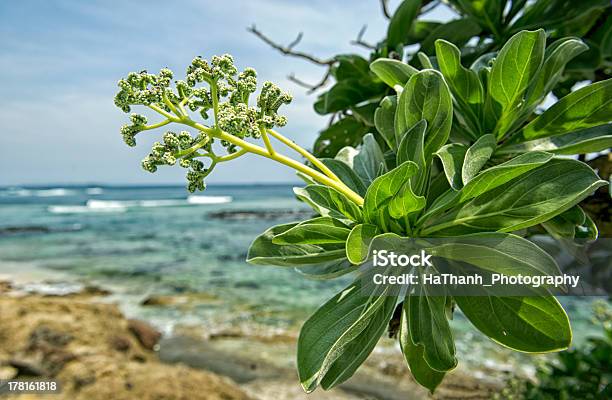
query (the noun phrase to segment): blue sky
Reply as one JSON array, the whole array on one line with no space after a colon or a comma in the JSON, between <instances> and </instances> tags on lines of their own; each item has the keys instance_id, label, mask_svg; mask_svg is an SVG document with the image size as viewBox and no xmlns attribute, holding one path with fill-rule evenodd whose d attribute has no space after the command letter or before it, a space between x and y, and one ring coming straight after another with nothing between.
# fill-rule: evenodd
<instances>
[{"instance_id":1,"label":"blue sky","mask_svg":"<svg viewBox=\"0 0 612 400\"><path fill-rule=\"evenodd\" d=\"M246 31L246 27L254 23L269 36L284 42L291 41L300 30L305 34L299 49L325 57L341 52L363 52L349 44L364 23L368 24L366 39L375 43L384 33L387 25L380 12L378 1L317 0L301 1L264 0L184 1L45 1L0 2L0 122L0 185L43 184L59 183L148 184L183 182L184 169L165 167L153 175L140 170L140 161L148 152L153 139L140 140L137 149L124 146L118 131L127 116L113 106L112 100L116 90L116 81L130 71L145 69L155 71L167 66L180 76L194 55L210 56L227 52L233 54L239 67L252 66L258 70L260 81L272 80L294 94L296 100L284 110L290 122L283 132L304 146L310 146L326 120L311 109L314 98L285 78L291 71L305 81L316 81L324 70L303 61L284 57L268 47ZM292 171L253 156L220 166L208 182L281 182L296 181Z\"/></svg>"}]
</instances>

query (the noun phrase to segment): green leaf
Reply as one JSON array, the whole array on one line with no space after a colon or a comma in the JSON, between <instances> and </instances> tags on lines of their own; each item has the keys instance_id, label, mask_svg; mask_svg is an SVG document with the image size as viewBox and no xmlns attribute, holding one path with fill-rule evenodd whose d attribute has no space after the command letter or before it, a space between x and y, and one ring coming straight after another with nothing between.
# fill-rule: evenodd
<instances>
[{"instance_id":1,"label":"green leaf","mask_svg":"<svg viewBox=\"0 0 612 400\"><path fill-rule=\"evenodd\" d=\"M408 39L404 44L405 46L421 42L431 35L434 30L442 25L441 23L434 21L417 20L412 24Z\"/></svg>"},{"instance_id":2,"label":"green leaf","mask_svg":"<svg viewBox=\"0 0 612 400\"><path fill-rule=\"evenodd\" d=\"M352 78L339 81L326 92L320 95L313 107L317 113L322 115L339 111L344 110L380 94L385 88L381 82L375 82L368 78Z\"/></svg>"},{"instance_id":3,"label":"green leaf","mask_svg":"<svg viewBox=\"0 0 612 400\"><path fill-rule=\"evenodd\" d=\"M434 68L432 63L428 56L424 53L420 51L417 53L417 57L423 69L432 69Z\"/></svg>"},{"instance_id":4,"label":"green leaf","mask_svg":"<svg viewBox=\"0 0 612 400\"><path fill-rule=\"evenodd\" d=\"M325 158L321 160L325 166L331 170L340 180L352 190L359 194L360 196L364 196L366 191L366 187L360 177L353 171L349 165L342 161L334 159Z\"/></svg>"},{"instance_id":5,"label":"green leaf","mask_svg":"<svg viewBox=\"0 0 612 400\"><path fill-rule=\"evenodd\" d=\"M483 28L492 32L498 37L498 32L502 27L502 13L505 7L506 1L496 0L480 0L476 1L454 0L450 0L453 4L465 13L475 18Z\"/></svg>"},{"instance_id":6,"label":"green leaf","mask_svg":"<svg viewBox=\"0 0 612 400\"><path fill-rule=\"evenodd\" d=\"M527 139L533 139L557 135L605 124L612 122L612 78L604 81L597 82L577 90L564 97L527 125L522 132L522 138Z\"/></svg>"},{"instance_id":7,"label":"green leaf","mask_svg":"<svg viewBox=\"0 0 612 400\"><path fill-rule=\"evenodd\" d=\"M447 40L460 47L464 46L471 38L479 34L482 30L479 25L470 18L463 18L450 21L439 26L435 29L421 42L421 46L419 50L429 55L434 54L436 40L441 39Z\"/></svg>"},{"instance_id":8,"label":"green leaf","mask_svg":"<svg viewBox=\"0 0 612 400\"><path fill-rule=\"evenodd\" d=\"M369 62L364 58L355 54L344 54L335 56L335 60L338 62L333 72L337 81L359 78L369 78Z\"/></svg>"},{"instance_id":9,"label":"green leaf","mask_svg":"<svg viewBox=\"0 0 612 400\"><path fill-rule=\"evenodd\" d=\"M411 373L417 382L423 386L429 389L432 394L437 387L441 382L445 376L445 372L440 372L433 369L426 363L424 356L424 347L414 344L410 337L409 327L411 323L407 307L403 306L400 323L399 340L402 351L410 369Z\"/></svg>"},{"instance_id":10,"label":"green leaf","mask_svg":"<svg viewBox=\"0 0 612 400\"><path fill-rule=\"evenodd\" d=\"M510 232L532 226L549 219L572 207L607 182L600 179L590 167L579 161L567 159L554 159L504 184L486 192L459 206L455 207L440 217L430 219L427 223L428 227L421 232L425 235L434 233L444 236L474 232L493 231Z\"/></svg>"},{"instance_id":11,"label":"green leaf","mask_svg":"<svg viewBox=\"0 0 612 400\"><path fill-rule=\"evenodd\" d=\"M410 65L398 60L386 58L379 58L370 64L370 69L385 83L390 87L395 89L399 85L400 92L411 76L419 71Z\"/></svg>"},{"instance_id":12,"label":"green leaf","mask_svg":"<svg viewBox=\"0 0 612 400\"><path fill-rule=\"evenodd\" d=\"M520 153L530 151L545 151L557 154L568 155L593 153L606 150L612 147L612 123L598 126L564 134L532 140L512 145L505 146L499 149L498 154L507 154Z\"/></svg>"},{"instance_id":13,"label":"green leaf","mask_svg":"<svg viewBox=\"0 0 612 400\"><path fill-rule=\"evenodd\" d=\"M418 178L412 181L412 188L417 193L423 193L423 189L427 175L428 164L425 155L424 149L425 135L427 127L427 123L425 120L421 120L405 133L401 140L396 156L396 164L400 165L407 161L412 161L418 166Z\"/></svg>"},{"instance_id":14,"label":"green leaf","mask_svg":"<svg viewBox=\"0 0 612 400\"><path fill-rule=\"evenodd\" d=\"M395 114L397 106L397 96L387 96L381 101L380 105L375 112L374 121L375 119L375 127L382 136L389 147L394 150L397 149L397 142L394 127Z\"/></svg>"},{"instance_id":15,"label":"green leaf","mask_svg":"<svg viewBox=\"0 0 612 400\"><path fill-rule=\"evenodd\" d=\"M421 4L421 0L404 0L398 7L391 19L388 26L386 43L389 49L394 50L401 44L406 44L413 23L418 13Z\"/></svg>"},{"instance_id":16,"label":"green leaf","mask_svg":"<svg viewBox=\"0 0 612 400\"><path fill-rule=\"evenodd\" d=\"M461 57L460 50L451 43L439 39L436 43L436 54L438 63L441 71L449 85L455 97L466 115L465 117L470 119L472 127L478 128L484 100L484 90L476 72L461 65Z\"/></svg>"},{"instance_id":17,"label":"green leaf","mask_svg":"<svg viewBox=\"0 0 612 400\"><path fill-rule=\"evenodd\" d=\"M430 70L425 70L411 76L399 98L395 122L395 132L399 137L423 119L427 122L427 131L425 137L425 148L424 152L427 157L437 151L448 139L451 127L453 112L451 95L442 75L438 71Z\"/></svg>"},{"instance_id":18,"label":"green leaf","mask_svg":"<svg viewBox=\"0 0 612 400\"><path fill-rule=\"evenodd\" d=\"M339 220L329 217L321 217L297 223L297 225L278 235L273 238L272 243L280 245L287 244L316 244L339 243L345 243L351 230L343 223Z\"/></svg>"},{"instance_id":19,"label":"green leaf","mask_svg":"<svg viewBox=\"0 0 612 400\"><path fill-rule=\"evenodd\" d=\"M363 136L371 129L352 116L348 116L341 119L330 126L321 132L314 145L314 155L318 157L326 157L331 158L335 156L339 150L346 146L351 146L355 147L361 143Z\"/></svg>"},{"instance_id":20,"label":"green leaf","mask_svg":"<svg viewBox=\"0 0 612 400\"><path fill-rule=\"evenodd\" d=\"M496 140L495 136L491 134L487 134L482 136L466 151L461 173L463 185L468 184L480 171L487 162L494 152L496 147Z\"/></svg>"},{"instance_id":21,"label":"green leaf","mask_svg":"<svg viewBox=\"0 0 612 400\"><path fill-rule=\"evenodd\" d=\"M336 190L330 187L322 185L309 185L304 188L294 188L294 192L298 198L308 204L317 212L322 216L327 216L339 219L347 219L351 221L360 221L362 217L362 213L360 208L348 198Z\"/></svg>"},{"instance_id":22,"label":"green leaf","mask_svg":"<svg viewBox=\"0 0 612 400\"><path fill-rule=\"evenodd\" d=\"M439 157L443 165L444 173L452 189L459 190L463 187L462 174L463 163L468 149L465 145L457 143L450 143L440 148L435 154L435 155Z\"/></svg>"},{"instance_id":23,"label":"green leaf","mask_svg":"<svg viewBox=\"0 0 612 400\"><path fill-rule=\"evenodd\" d=\"M340 259L345 257L345 249L337 246L303 245L278 245L273 243L273 237L281 234L297 225L296 223L287 224L278 225L267 230L253 241L249 249L247 257L247 262L258 265L294 266L308 264L315 264Z\"/></svg>"},{"instance_id":24,"label":"green leaf","mask_svg":"<svg viewBox=\"0 0 612 400\"><path fill-rule=\"evenodd\" d=\"M579 39L575 38L564 38L556 41L546 49L544 61L543 65L536 79L529 90L527 105L535 105L541 102L547 94L551 91L561 78L566 64L571 60L588 49L587 45Z\"/></svg>"},{"instance_id":25,"label":"green leaf","mask_svg":"<svg viewBox=\"0 0 612 400\"><path fill-rule=\"evenodd\" d=\"M380 233L378 228L376 225L366 224L359 224L352 229L346 241L346 254L348 259L352 264L359 265L366 261L369 255L370 244L376 235Z\"/></svg>"},{"instance_id":26,"label":"green leaf","mask_svg":"<svg viewBox=\"0 0 612 400\"><path fill-rule=\"evenodd\" d=\"M449 371L456 367L457 363L454 341L446 315L446 296L442 296L438 295L434 296L427 293L426 285L420 284L416 288L416 294L405 296L404 307L407 308L410 322L408 328L410 335L410 340L415 344L423 347L423 357L427 364L433 369L440 372Z\"/></svg>"},{"instance_id":27,"label":"green leaf","mask_svg":"<svg viewBox=\"0 0 612 400\"><path fill-rule=\"evenodd\" d=\"M378 107L379 100L375 100L367 103L356 106L350 107L351 115L354 117L360 122L367 126L371 127L375 126L374 118L375 112Z\"/></svg>"},{"instance_id":28,"label":"green leaf","mask_svg":"<svg viewBox=\"0 0 612 400\"><path fill-rule=\"evenodd\" d=\"M302 386L306 392L312 392L320 383L326 390L348 379L368 356L385 330L395 307L396 298L388 296L369 297L363 293L359 279L320 307L303 325L298 339L297 356L298 373Z\"/></svg>"},{"instance_id":29,"label":"green leaf","mask_svg":"<svg viewBox=\"0 0 612 400\"><path fill-rule=\"evenodd\" d=\"M318 264L296 266L295 270L302 275L310 279L319 280L326 280L331 279L356 271L359 267L352 265L345 257L340 259L334 260Z\"/></svg>"},{"instance_id":30,"label":"green leaf","mask_svg":"<svg viewBox=\"0 0 612 400\"><path fill-rule=\"evenodd\" d=\"M535 31L522 31L512 37L501 49L493 65L491 72L488 91L490 95L502 108L502 114L497 125L498 137L502 137L511 126L514 121L517 108L521 103L529 86L536 78L543 62L545 42L545 33L542 29Z\"/></svg>"},{"instance_id":31,"label":"green leaf","mask_svg":"<svg viewBox=\"0 0 612 400\"><path fill-rule=\"evenodd\" d=\"M363 143L358 154L354 157L354 164L353 168L356 173L361 179L367 187L371 184L373 180L377 177L382 165L384 171L385 161L383 152L372 134L366 134L363 138Z\"/></svg>"},{"instance_id":32,"label":"green leaf","mask_svg":"<svg viewBox=\"0 0 612 400\"><path fill-rule=\"evenodd\" d=\"M516 157L506 162L487 169L483 171L467 184L461 191L457 192L450 191L437 198L428 209L421 219L424 220L439 212L483 194L500 186L519 176L524 174L544 164L552 159L553 155L548 153L540 152L529 152Z\"/></svg>"},{"instance_id":33,"label":"green leaf","mask_svg":"<svg viewBox=\"0 0 612 400\"><path fill-rule=\"evenodd\" d=\"M425 198L421 196L417 196L411 191L410 184L410 178L416 174L418 170L417 164L407 161L394 169L378 178L369 186L364 199L364 205L363 210L366 222L384 227L386 223L386 212L398 219L399 218L413 211L417 211L425 206Z\"/></svg>"},{"instance_id":34,"label":"green leaf","mask_svg":"<svg viewBox=\"0 0 612 400\"><path fill-rule=\"evenodd\" d=\"M558 265L550 255L533 243L523 238L509 233L486 232L468 235L458 236L433 246L427 250L429 254L451 260L464 262L483 270L506 275L546 275L553 276L561 274Z\"/></svg>"},{"instance_id":35,"label":"green leaf","mask_svg":"<svg viewBox=\"0 0 612 400\"><path fill-rule=\"evenodd\" d=\"M572 336L571 329L567 315L559 303L553 296L507 297L497 297L483 286L482 296L474 297L455 296L455 300L462 311L475 327L496 342L511 349L531 353L553 352L567 349L571 342Z\"/></svg>"}]
</instances>

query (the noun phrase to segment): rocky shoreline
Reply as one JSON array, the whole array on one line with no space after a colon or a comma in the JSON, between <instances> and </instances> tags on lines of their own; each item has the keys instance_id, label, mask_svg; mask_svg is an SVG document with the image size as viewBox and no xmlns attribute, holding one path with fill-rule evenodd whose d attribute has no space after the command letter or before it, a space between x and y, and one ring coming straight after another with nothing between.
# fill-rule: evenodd
<instances>
[{"instance_id":1,"label":"rocky shoreline","mask_svg":"<svg viewBox=\"0 0 612 400\"><path fill-rule=\"evenodd\" d=\"M146 321L127 319L116 305L102 302L109 292L89 285L77 293L58 295L27 293L17 290L8 282L0 282L0 379L25 378L41 379L46 378L57 379L62 387L61 399L239 399L280 400L319 399L328 400L377 399L383 400L408 399L487 399L504 385L498 375L477 376L461 369L452 372L433 397L413 381L399 353L392 348L391 340L383 340L354 378L328 393L318 389L314 394L306 395L299 385L293 363L296 337L295 332L278 332L270 334L240 330L208 330L178 329L170 336L164 337ZM164 307L164 303L173 303L171 298L150 300L146 306ZM51 398L46 395L19 398Z\"/></svg>"}]
</instances>

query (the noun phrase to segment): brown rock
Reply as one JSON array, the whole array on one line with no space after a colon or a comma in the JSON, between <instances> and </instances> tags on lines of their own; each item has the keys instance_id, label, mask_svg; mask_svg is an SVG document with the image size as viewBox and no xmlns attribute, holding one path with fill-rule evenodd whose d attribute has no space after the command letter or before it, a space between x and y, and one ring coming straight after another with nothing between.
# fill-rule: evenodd
<instances>
[{"instance_id":1,"label":"brown rock","mask_svg":"<svg viewBox=\"0 0 612 400\"><path fill-rule=\"evenodd\" d=\"M110 344L112 348L116 350L121 352L125 352L129 350L131 346L131 343L129 339L125 336L119 335L115 335L117 336L113 336L110 340Z\"/></svg>"},{"instance_id":2,"label":"brown rock","mask_svg":"<svg viewBox=\"0 0 612 400\"><path fill-rule=\"evenodd\" d=\"M92 303L90 298L64 297L45 297L38 295L28 295L20 297L0 296L0 366L5 362L6 366L0 367L0 378L13 378L17 373L52 377L60 382L62 393L53 396L54 400L132 400L189 400L193 399L212 400L248 400L249 396L233 382L212 373L177 365L161 364L155 355L143 348L135 331L144 338L142 332L147 332L149 346L159 340L160 333L140 321L131 323L128 330L128 322L114 305ZM127 351L117 351L113 343L123 348L129 343Z\"/></svg>"},{"instance_id":3,"label":"brown rock","mask_svg":"<svg viewBox=\"0 0 612 400\"><path fill-rule=\"evenodd\" d=\"M155 346L161 338L162 334L146 322L134 319L130 319L128 322L128 328L132 333L138 340L143 347L149 350L154 350Z\"/></svg>"}]
</instances>

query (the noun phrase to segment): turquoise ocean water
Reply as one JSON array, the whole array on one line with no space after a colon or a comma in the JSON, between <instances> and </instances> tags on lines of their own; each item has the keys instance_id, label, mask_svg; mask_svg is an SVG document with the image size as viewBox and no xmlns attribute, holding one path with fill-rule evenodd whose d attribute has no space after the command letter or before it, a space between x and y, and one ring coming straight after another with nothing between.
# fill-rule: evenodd
<instances>
[{"instance_id":1,"label":"turquoise ocean water","mask_svg":"<svg viewBox=\"0 0 612 400\"><path fill-rule=\"evenodd\" d=\"M320 304L347 284L350 278L346 277L333 281L318 281L306 279L291 269L248 265L244 260L250 243L256 236L270 226L298 219L308 213L308 207L294 199L290 185L261 186L213 186L202 193L190 196L182 186L146 187L72 187L0 188L0 276L11 277L22 275L28 271L42 271L47 280L69 287L71 282L93 283L113 288L113 300L120 302L127 311L168 326L178 323L198 325L250 323L264 326L295 328ZM475 332L459 314L452 324L456 333L458 350L467 357L479 358L483 353L474 351L475 346L483 351L499 352L500 348ZM590 321L591 299L561 299L571 317L577 342L594 331ZM139 307L140 301L151 295L194 295L211 300L197 302L191 307ZM257 211L268 212L265 216L249 214L240 218L217 218L215 212Z\"/></svg>"}]
</instances>

